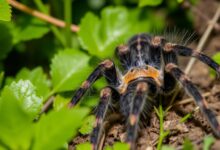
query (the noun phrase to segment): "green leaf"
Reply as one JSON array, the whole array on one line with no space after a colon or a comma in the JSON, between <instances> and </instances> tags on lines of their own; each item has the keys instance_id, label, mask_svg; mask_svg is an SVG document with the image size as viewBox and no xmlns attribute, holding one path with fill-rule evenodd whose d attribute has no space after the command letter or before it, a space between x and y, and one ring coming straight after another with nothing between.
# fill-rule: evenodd
<instances>
[{"instance_id":1,"label":"green leaf","mask_svg":"<svg viewBox=\"0 0 220 150\"><path fill-rule=\"evenodd\" d=\"M216 53L213 57L212 55L212 59L218 63L219 65L220 63L220 52ZM217 74L216 73L211 67L210 69L210 73L211 77L213 77Z\"/></svg>"},{"instance_id":2,"label":"green leaf","mask_svg":"<svg viewBox=\"0 0 220 150\"><path fill-rule=\"evenodd\" d=\"M42 96L44 99L45 100L46 95L49 93L50 89L49 90L50 83L43 71L44 70L40 67L38 67L32 70L30 70L26 68L21 69L17 75L16 76L16 81L20 80L21 79L26 80L30 80L32 84L36 87L36 93L38 96Z\"/></svg>"},{"instance_id":3,"label":"green leaf","mask_svg":"<svg viewBox=\"0 0 220 150\"><path fill-rule=\"evenodd\" d=\"M57 95L54 100L53 105L54 110L59 110L65 107L66 107L70 100L70 98L65 98L60 95Z\"/></svg>"},{"instance_id":4,"label":"green leaf","mask_svg":"<svg viewBox=\"0 0 220 150\"><path fill-rule=\"evenodd\" d=\"M6 21L10 21L11 19L11 8L7 1L5 0L0 0L0 20Z\"/></svg>"},{"instance_id":5,"label":"green leaf","mask_svg":"<svg viewBox=\"0 0 220 150\"><path fill-rule=\"evenodd\" d=\"M86 14L81 21L79 35L79 39L82 46L91 54L96 56L100 58L112 57L114 53L115 47L120 44L125 42L129 37L137 33L150 31L151 28L155 21L153 14L148 17L149 14L146 12L143 13L140 9L129 10L124 7L106 7L101 13L101 19L91 13ZM157 17L158 22L160 22L154 25L154 30L158 24L162 24L161 23L161 17Z\"/></svg>"},{"instance_id":6,"label":"green leaf","mask_svg":"<svg viewBox=\"0 0 220 150\"><path fill-rule=\"evenodd\" d=\"M0 49L0 61L7 57L7 55L11 50L13 45L12 40L13 42L13 36L8 25L7 24L7 23L0 22L0 34L1 32L0 41L1 44Z\"/></svg>"},{"instance_id":7,"label":"green leaf","mask_svg":"<svg viewBox=\"0 0 220 150\"><path fill-rule=\"evenodd\" d=\"M175 150L173 147L165 145L163 145L161 149L162 150Z\"/></svg>"},{"instance_id":8,"label":"green leaf","mask_svg":"<svg viewBox=\"0 0 220 150\"><path fill-rule=\"evenodd\" d=\"M215 141L215 138L212 136L206 136L204 139L204 141L203 150L209 150L211 146Z\"/></svg>"},{"instance_id":9,"label":"green leaf","mask_svg":"<svg viewBox=\"0 0 220 150\"><path fill-rule=\"evenodd\" d=\"M92 145L88 142L84 142L86 143L79 144L76 146L76 150L91 150L92 149Z\"/></svg>"},{"instance_id":10,"label":"green leaf","mask_svg":"<svg viewBox=\"0 0 220 150\"><path fill-rule=\"evenodd\" d=\"M79 86L82 83L83 79L84 81L91 71L91 69L88 64L89 60L89 57L83 53L73 49L66 49L68 50L61 51L52 59L51 70L50 74L51 73L53 88L53 93L65 91L69 91L74 89Z\"/></svg>"},{"instance_id":11,"label":"green leaf","mask_svg":"<svg viewBox=\"0 0 220 150\"><path fill-rule=\"evenodd\" d=\"M38 115L41 109L43 100L37 96L36 93L35 87L33 85L29 80L20 80L17 82L13 82L8 86L5 87L2 92L2 98L5 99L10 99L10 98L18 101L22 105L23 109L27 112L34 118Z\"/></svg>"},{"instance_id":12,"label":"green leaf","mask_svg":"<svg viewBox=\"0 0 220 150\"><path fill-rule=\"evenodd\" d=\"M161 4L163 0L139 0L139 7L148 6L156 6Z\"/></svg>"},{"instance_id":13,"label":"green leaf","mask_svg":"<svg viewBox=\"0 0 220 150\"><path fill-rule=\"evenodd\" d=\"M113 150L129 150L129 145L125 143L116 142L113 146Z\"/></svg>"},{"instance_id":14,"label":"green leaf","mask_svg":"<svg viewBox=\"0 0 220 150\"><path fill-rule=\"evenodd\" d=\"M32 128L31 124L33 120L29 113L26 112L18 100L17 96L15 95L16 91L12 91L11 87L6 87L4 90L0 99L0 132L1 130L0 139L0 146L4 147L4 149L29 149L31 144L31 134Z\"/></svg>"},{"instance_id":15,"label":"green leaf","mask_svg":"<svg viewBox=\"0 0 220 150\"><path fill-rule=\"evenodd\" d=\"M13 38L13 43L16 44L23 41L28 41L34 39L38 39L42 37L47 33L48 33L50 29L47 23L34 17L24 16L20 16L20 18L18 18L16 24L12 27L13 33L14 40Z\"/></svg>"},{"instance_id":16,"label":"green leaf","mask_svg":"<svg viewBox=\"0 0 220 150\"><path fill-rule=\"evenodd\" d=\"M73 136L77 133L77 129L81 126L83 118L89 113L88 109L79 108L81 109L79 109L75 108L70 110L64 109L63 109L59 111L53 111L46 115L42 117L38 123L36 124L35 135L35 142L33 148L35 150L47 149L48 150L53 150L61 148L66 142L70 140L72 136Z\"/></svg>"},{"instance_id":17,"label":"green leaf","mask_svg":"<svg viewBox=\"0 0 220 150\"><path fill-rule=\"evenodd\" d=\"M83 124L79 130L80 133L84 135L87 134L91 133L92 129L93 129L93 125L95 121L95 116L93 115L89 115L91 116L88 116L84 119Z\"/></svg>"},{"instance_id":18,"label":"green leaf","mask_svg":"<svg viewBox=\"0 0 220 150\"><path fill-rule=\"evenodd\" d=\"M194 149L193 146L192 142L188 139L185 139L183 146L183 150L193 150Z\"/></svg>"}]
</instances>

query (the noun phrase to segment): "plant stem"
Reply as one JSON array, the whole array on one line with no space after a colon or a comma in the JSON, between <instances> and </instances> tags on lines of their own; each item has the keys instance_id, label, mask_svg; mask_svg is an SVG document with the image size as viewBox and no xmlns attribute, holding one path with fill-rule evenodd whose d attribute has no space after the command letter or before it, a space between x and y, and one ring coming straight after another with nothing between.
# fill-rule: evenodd
<instances>
[{"instance_id":1,"label":"plant stem","mask_svg":"<svg viewBox=\"0 0 220 150\"><path fill-rule=\"evenodd\" d=\"M38 11L32 9L14 0L7 0L10 5L15 8L21 11L36 17L42 20L63 28L65 27L65 22L63 22L63 21L53 17L47 15ZM76 25L72 24L71 27L71 31L73 32L77 32L79 31L79 27Z\"/></svg>"},{"instance_id":2,"label":"plant stem","mask_svg":"<svg viewBox=\"0 0 220 150\"><path fill-rule=\"evenodd\" d=\"M65 34L66 42L68 47L71 47L72 45L71 40L72 42L71 37L71 30L70 28L72 20L72 0L65 0L64 3L64 16L66 25L65 28Z\"/></svg>"},{"instance_id":3,"label":"plant stem","mask_svg":"<svg viewBox=\"0 0 220 150\"><path fill-rule=\"evenodd\" d=\"M65 48L66 46L65 40L63 36L58 29L58 28L52 25L50 25L51 30L55 36L58 41L59 39L60 44L61 43ZM49 15L49 12L42 2L41 0L34 0L34 1L37 6L39 10L48 15Z\"/></svg>"}]
</instances>

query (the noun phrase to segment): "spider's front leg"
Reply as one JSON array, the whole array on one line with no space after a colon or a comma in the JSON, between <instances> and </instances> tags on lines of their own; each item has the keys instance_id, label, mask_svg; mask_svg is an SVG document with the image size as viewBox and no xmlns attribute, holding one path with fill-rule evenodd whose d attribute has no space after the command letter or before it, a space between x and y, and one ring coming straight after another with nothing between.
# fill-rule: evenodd
<instances>
[{"instance_id":1,"label":"spider's front leg","mask_svg":"<svg viewBox=\"0 0 220 150\"><path fill-rule=\"evenodd\" d=\"M212 68L219 74L220 74L220 66L213 60L211 58L200 52L198 52L192 49L181 45L170 43L165 43L163 47L164 51L169 52L173 51L174 52L178 54L178 55L185 56L190 56L194 57L198 59Z\"/></svg>"},{"instance_id":2,"label":"spider's front leg","mask_svg":"<svg viewBox=\"0 0 220 150\"><path fill-rule=\"evenodd\" d=\"M152 81L153 83L153 85L150 83L146 81L138 81L137 84L129 85L128 90L121 98L120 101L120 106L122 110L124 115L129 115L124 117L128 117L128 121L127 134L126 142L129 144L130 148L131 149L135 149L135 142L137 137L138 125L141 114L145 108L145 105L149 105L148 106L147 108L150 110L144 110L150 113L153 107L149 107L152 106L152 101L149 101L149 97L153 96L148 94L152 92L155 96L157 92L156 87L156 82ZM123 103L126 103L127 107L126 105L123 109Z\"/></svg>"},{"instance_id":3,"label":"spider's front leg","mask_svg":"<svg viewBox=\"0 0 220 150\"><path fill-rule=\"evenodd\" d=\"M103 130L103 126L104 120L110 104L112 103L112 99L119 95L118 94L116 91L109 87L105 87L100 93L100 101L97 107L96 115L96 119L93 130L91 135L90 140L92 144L92 148L93 150L97 150L98 148L99 143Z\"/></svg>"},{"instance_id":4,"label":"spider's front leg","mask_svg":"<svg viewBox=\"0 0 220 150\"><path fill-rule=\"evenodd\" d=\"M110 85L112 85L116 86L120 84L120 82L117 74L118 74L114 64L111 60L107 59L100 63L95 69L89 76L86 81L84 81L79 89L77 90L72 98L71 102L69 103L69 107L71 107L75 106L86 92L91 86L94 82L102 76L104 76Z\"/></svg>"},{"instance_id":5,"label":"spider's front leg","mask_svg":"<svg viewBox=\"0 0 220 150\"><path fill-rule=\"evenodd\" d=\"M178 67L178 66L172 63L168 63L165 68L167 72L170 72L182 85L189 94L194 98L195 102L200 108L201 112L204 114L210 125L215 135L219 138L220 138L220 126L212 110L210 110L206 101L202 96L200 93L190 80Z\"/></svg>"}]
</instances>

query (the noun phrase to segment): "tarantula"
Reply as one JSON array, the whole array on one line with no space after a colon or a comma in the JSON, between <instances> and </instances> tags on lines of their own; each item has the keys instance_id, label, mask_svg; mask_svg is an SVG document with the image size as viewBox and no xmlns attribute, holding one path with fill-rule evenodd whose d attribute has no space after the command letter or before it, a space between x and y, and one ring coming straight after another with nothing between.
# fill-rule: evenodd
<instances>
[{"instance_id":1,"label":"tarantula","mask_svg":"<svg viewBox=\"0 0 220 150\"><path fill-rule=\"evenodd\" d=\"M201 111L208 121L215 135L220 138L220 127L213 112L208 106L207 103L195 86L178 66L178 62L177 55L195 57L212 68L220 74L220 67L217 63L207 56L190 48L180 45L168 42L166 39L160 36L152 36L148 34L140 34L132 37L126 45L120 45L116 48L116 52L123 68L124 68L123 73L119 72L113 61L107 59L100 63L89 76L86 81L82 83L81 87L77 90L68 106L70 107L75 106L86 92L92 85L95 81L101 77L105 77L109 85L101 90L100 97L100 101L97 107L96 120L91 136L90 140L92 144L92 149L97 149L100 140L100 136L102 132L104 119L106 118L107 112L111 104L118 103L119 110L127 120L127 134L126 141L129 145L131 149L135 149L135 141L137 137L138 124L143 113L146 112L150 113L157 100L158 95L172 94L176 88L177 82L180 82L189 95L190 95L194 98L195 102L200 108Z\"/></svg>"}]
</instances>

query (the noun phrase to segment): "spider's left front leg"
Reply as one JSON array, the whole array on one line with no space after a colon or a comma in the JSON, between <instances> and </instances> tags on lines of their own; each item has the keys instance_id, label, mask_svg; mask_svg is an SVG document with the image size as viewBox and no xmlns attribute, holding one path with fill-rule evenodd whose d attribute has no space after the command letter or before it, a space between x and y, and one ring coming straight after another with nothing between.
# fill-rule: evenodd
<instances>
[{"instance_id":1,"label":"spider's left front leg","mask_svg":"<svg viewBox=\"0 0 220 150\"><path fill-rule=\"evenodd\" d=\"M96 80L103 76L104 77L105 77L109 84L114 86L118 86L120 81L119 82L118 74L119 74L116 69L115 65L112 60L107 59L105 60L99 64L89 76L86 81L84 81L79 89L77 90L72 98L71 102L69 103L69 107L71 107L75 106L86 92L92 85Z\"/></svg>"},{"instance_id":2,"label":"spider's left front leg","mask_svg":"<svg viewBox=\"0 0 220 150\"><path fill-rule=\"evenodd\" d=\"M110 87L105 87L105 88L101 90L100 95L100 101L97 107L96 115L96 119L92 133L90 139L92 145L92 149L95 150L99 149L98 148L99 142L101 140L101 136L103 131L104 126L103 128L104 118L105 120L106 116L109 106L112 102L112 100L117 98L118 97L118 93L113 89Z\"/></svg>"},{"instance_id":3,"label":"spider's left front leg","mask_svg":"<svg viewBox=\"0 0 220 150\"><path fill-rule=\"evenodd\" d=\"M220 138L220 126L216 118L214 113L213 112L208 106L207 102L190 80L184 73L184 72L179 69L178 66L172 63L168 63L165 68L167 72L170 72L182 85L187 92L194 98L195 102L200 108L201 111L204 115L208 121L215 135L219 138Z\"/></svg>"}]
</instances>

